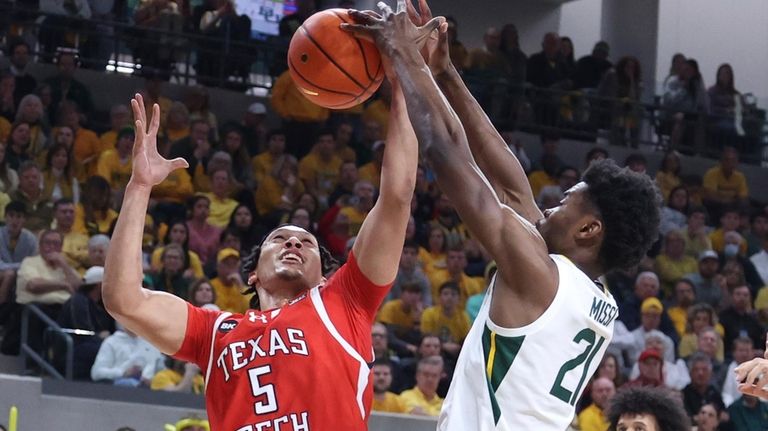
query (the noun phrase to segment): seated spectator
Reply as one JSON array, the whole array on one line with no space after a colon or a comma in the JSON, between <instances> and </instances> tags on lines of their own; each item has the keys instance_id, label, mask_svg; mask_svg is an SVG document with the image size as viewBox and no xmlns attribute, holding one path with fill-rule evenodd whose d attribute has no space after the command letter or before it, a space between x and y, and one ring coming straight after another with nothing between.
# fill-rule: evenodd
<instances>
[{"instance_id":1,"label":"seated spectator","mask_svg":"<svg viewBox=\"0 0 768 431\"><path fill-rule=\"evenodd\" d=\"M746 285L742 285L735 288L731 291L732 305L720 313L720 321L725 330L725 333L723 341L726 347L725 356L729 358L732 356L731 348L735 340L739 337L746 336L752 340L754 349L759 350L765 346L765 332L755 315L752 306L751 292Z\"/></svg>"},{"instance_id":2,"label":"seated spectator","mask_svg":"<svg viewBox=\"0 0 768 431\"><path fill-rule=\"evenodd\" d=\"M749 195L748 185L742 172L737 169L739 161L739 154L735 148L727 146L723 148L719 165L708 170L704 176L703 181L703 195L704 203L712 215L719 216L722 209L726 207L738 205L745 203Z\"/></svg>"},{"instance_id":3,"label":"seated spectator","mask_svg":"<svg viewBox=\"0 0 768 431\"><path fill-rule=\"evenodd\" d=\"M469 277L465 272L467 265L466 253L462 246L457 246L450 249L447 254L446 265L446 269L434 271L428 275L432 289L432 304L438 303L439 291L440 287L445 283L449 281L453 282L459 287L459 306L462 310L465 308L467 299L476 294L483 292L485 288L482 278L476 277Z\"/></svg>"},{"instance_id":4,"label":"seated spectator","mask_svg":"<svg viewBox=\"0 0 768 431\"><path fill-rule=\"evenodd\" d=\"M678 348L678 353L681 358L687 358L692 354L697 351L699 343L698 338L701 333L708 328L713 327L720 338L724 334L724 329L718 322L717 315L712 307L707 304L701 303L697 303L688 309L686 333L681 339ZM718 338L715 350L715 357L722 362L724 358L724 347L722 339Z\"/></svg>"},{"instance_id":5,"label":"seated spectator","mask_svg":"<svg viewBox=\"0 0 768 431\"><path fill-rule=\"evenodd\" d=\"M725 252L722 257L722 266L721 275L725 277L726 285L729 291L738 286L746 285L755 296L759 288L764 285L762 279L751 261L738 252L739 248L745 243L743 236L737 232L733 231L725 234ZM721 308L729 306L730 297L725 295L721 304Z\"/></svg>"},{"instance_id":6,"label":"seated spectator","mask_svg":"<svg viewBox=\"0 0 768 431\"><path fill-rule=\"evenodd\" d=\"M432 225L429 230L429 234L427 244L427 248L420 248L419 253L419 263L427 276L439 270L445 270L447 267L447 244L445 238L445 232L440 226Z\"/></svg>"},{"instance_id":7,"label":"seated spectator","mask_svg":"<svg viewBox=\"0 0 768 431\"><path fill-rule=\"evenodd\" d=\"M680 69L676 79L669 81L665 87L662 99L666 124L664 128L670 131L671 143L674 149L682 142L691 146L690 137L691 129L687 124L699 119L698 114L708 112L708 98L699 69L698 64L694 59L688 59Z\"/></svg>"},{"instance_id":8,"label":"seated spectator","mask_svg":"<svg viewBox=\"0 0 768 431\"><path fill-rule=\"evenodd\" d=\"M29 72L27 66L33 62L30 55L31 51L29 44L22 38L9 38L7 50L10 62L9 72L15 77L16 84L14 93L14 97L17 102L23 98L23 96L34 92L37 87L37 83L35 79Z\"/></svg>"},{"instance_id":9,"label":"seated spectator","mask_svg":"<svg viewBox=\"0 0 768 431\"><path fill-rule=\"evenodd\" d=\"M46 82L51 88L51 107L54 112L59 110L65 101L70 101L76 104L83 113L87 115L91 113L94 107L90 91L87 86L74 78L74 74L79 67L79 57L75 49L59 48L56 52L56 62L58 74L48 79Z\"/></svg>"},{"instance_id":10,"label":"seated spectator","mask_svg":"<svg viewBox=\"0 0 768 431\"><path fill-rule=\"evenodd\" d=\"M697 339L697 348L696 353L702 353L707 356L710 360L712 371L711 384L715 386L719 391L722 387L725 378L724 374L726 367L723 361L717 358L717 350L718 346L723 344L720 336L713 327L708 327L699 332Z\"/></svg>"},{"instance_id":11,"label":"seated spectator","mask_svg":"<svg viewBox=\"0 0 768 431\"><path fill-rule=\"evenodd\" d=\"M107 150L99 155L96 164L96 173L107 180L112 190L116 193L118 197L122 196L122 191L126 186L130 178L132 169L132 153L135 134L133 127L127 127L120 130L117 136L117 140L115 146Z\"/></svg>"},{"instance_id":12,"label":"seated spectator","mask_svg":"<svg viewBox=\"0 0 768 431\"><path fill-rule=\"evenodd\" d=\"M732 355L733 359L730 363L724 375L725 379L721 393L724 404L729 407L743 395L738 389L738 383L735 377L735 370L737 366L754 358L753 342L749 337L740 336L733 340L732 349Z\"/></svg>"},{"instance_id":13,"label":"seated spectator","mask_svg":"<svg viewBox=\"0 0 768 431\"><path fill-rule=\"evenodd\" d=\"M91 380L98 382L108 382L118 386L136 387L140 386L149 387L152 379L159 370L164 368L164 357L161 352L147 341L139 337L118 323L117 331L102 342L91 370Z\"/></svg>"},{"instance_id":14,"label":"seated spectator","mask_svg":"<svg viewBox=\"0 0 768 431\"><path fill-rule=\"evenodd\" d=\"M303 157L310 152L315 137L322 124L330 117L330 111L311 102L298 90L289 73L286 69L274 82L272 89L271 103L275 112L281 119L286 135L286 142L289 152L299 157Z\"/></svg>"},{"instance_id":15,"label":"seated spectator","mask_svg":"<svg viewBox=\"0 0 768 431\"><path fill-rule=\"evenodd\" d=\"M494 27L490 27L486 31L483 37L483 46L470 50L465 66L465 72L477 78L482 77L491 80L500 78L506 76L509 72L510 67L504 54L500 51L501 35L500 31Z\"/></svg>"},{"instance_id":16,"label":"seated spectator","mask_svg":"<svg viewBox=\"0 0 768 431\"><path fill-rule=\"evenodd\" d=\"M360 167L358 172L360 180L370 182L377 190L380 186L381 169L384 158L384 149L386 145L385 141L375 141L372 146L373 160Z\"/></svg>"},{"instance_id":17,"label":"seated spectator","mask_svg":"<svg viewBox=\"0 0 768 431\"><path fill-rule=\"evenodd\" d=\"M762 429L768 429L768 406L758 398L746 394L737 399L729 406L727 411L733 431L746 431Z\"/></svg>"},{"instance_id":18,"label":"seated spectator","mask_svg":"<svg viewBox=\"0 0 768 431\"><path fill-rule=\"evenodd\" d=\"M422 292L421 298L424 306L428 307L432 305L432 295L430 283L428 279L418 264L419 246L415 241L410 240L406 240L401 255L398 269L398 273L388 296L391 299L398 298L405 284L414 284L420 287Z\"/></svg>"},{"instance_id":19,"label":"seated spectator","mask_svg":"<svg viewBox=\"0 0 768 431\"><path fill-rule=\"evenodd\" d=\"M96 162L99 154L110 148L102 148L97 134L93 131L86 128L81 125L81 111L78 105L70 101L63 101L57 112L57 125L67 126L74 131L74 141L72 150L76 161L81 164L86 175L90 176L96 174Z\"/></svg>"},{"instance_id":20,"label":"seated spectator","mask_svg":"<svg viewBox=\"0 0 768 431\"><path fill-rule=\"evenodd\" d=\"M711 359L703 353L695 353L689 361L691 383L683 389L683 396L685 409L691 418L696 415L704 404L712 403L719 407L720 411L725 408L719 392L711 383L713 373Z\"/></svg>"},{"instance_id":21,"label":"seated spectator","mask_svg":"<svg viewBox=\"0 0 768 431\"><path fill-rule=\"evenodd\" d=\"M436 393L439 382L443 373L443 359L439 356L432 356L421 359L419 362L416 373L416 387L402 392L400 396L401 401L405 404L408 413L417 415L434 416L439 415L443 400Z\"/></svg>"},{"instance_id":22,"label":"seated spectator","mask_svg":"<svg viewBox=\"0 0 768 431\"><path fill-rule=\"evenodd\" d=\"M751 257L762 251L764 242L768 237L768 213L763 210L751 213L749 231L744 234L747 243L747 257Z\"/></svg>"},{"instance_id":23,"label":"seated spectator","mask_svg":"<svg viewBox=\"0 0 768 431\"><path fill-rule=\"evenodd\" d=\"M254 156L265 150L268 146L269 138L276 129L268 130L267 123L267 112L266 107L263 103L257 102L253 102L243 115L242 119L239 123L243 130L244 134L244 138L250 156ZM258 183L258 171L254 170L255 177ZM281 131L279 134L285 139L285 133ZM268 168L264 173L269 171Z\"/></svg>"},{"instance_id":24,"label":"seated spectator","mask_svg":"<svg viewBox=\"0 0 768 431\"><path fill-rule=\"evenodd\" d=\"M347 241L351 238L350 233L350 222L349 217L345 214L340 212L339 206L335 205L328 210L318 224L318 230L330 253L337 259L342 260L346 260L346 255L345 250Z\"/></svg>"},{"instance_id":25,"label":"seated spectator","mask_svg":"<svg viewBox=\"0 0 768 431\"><path fill-rule=\"evenodd\" d=\"M293 205L304 191L304 184L298 177L298 165L295 158L290 155L284 154L276 159L273 166L271 174L264 177L255 194L255 202L258 213L263 217L268 216L279 219L279 216L275 217L275 213L290 211Z\"/></svg>"},{"instance_id":26,"label":"seated spectator","mask_svg":"<svg viewBox=\"0 0 768 431\"><path fill-rule=\"evenodd\" d=\"M258 222L253 211L252 206L243 204L239 204L232 213L227 229L236 232L240 239L241 247L241 251L249 253L251 249L259 243L266 233L266 228Z\"/></svg>"},{"instance_id":27,"label":"seated spectator","mask_svg":"<svg viewBox=\"0 0 768 431\"><path fill-rule=\"evenodd\" d=\"M30 153L29 149L31 141L30 132L30 127L29 123L23 122L16 122L12 125L6 145L6 154L5 156L8 160L8 165L13 169L18 170L21 164L31 160L34 154Z\"/></svg>"},{"instance_id":28,"label":"seated spectator","mask_svg":"<svg viewBox=\"0 0 768 431\"><path fill-rule=\"evenodd\" d=\"M390 337L389 344L402 354L414 354L417 348L415 345L421 335L419 331L423 309L422 296L422 291L420 286L416 284L405 284L401 291L400 298L391 300L383 304L377 316L377 320L387 325L390 333Z\"/></svg>"},{"instance_id":29,"label":"seated spectator","mask_svg":"<svg viewBox=\"0 0 768 431\"><path fill-rule=\"evenodd\" d=\"M78 380L89 380L92 367L102 342L106 338L116 330L115 321L106 310L102 302L102 285L104 268L100 266L95 266L88 269L83 278L83 283L63 306L59 316L58 323L62 328L75 329L92 332L90 335L77 335L73 337L74 347L73 377Z\"/></svg>"},{"instance_id":30,"label":"seated spectator","mask_svg":"<svg viewBox=\"0 0 768 431\"><path fill-rule=\"evenodd\" d=\"M187 299L189 285L193 279L193 270L184 268L184 249L178 244L171 243L164 247L161 257L161 270L151 276L153 290L168 292L175 295L183 299Z\"/></svg>"},{"instance_id":31,"label":"seated spectator","mask_svg":"<svg viewBox=\"0 0 768 431\"><path fill-rule=\"evenodd\" d=\"M112 199L111 190L108 181L104 178L100 176L93 176L87 179L83 192L82 202L76 206L75 219L73 230L90 236L98 234L105 234L111 231L112 225L117 218L118 214L112 207Z\"/></svg>"},{"instance_id":32,"label":"seated spectator","mask_svg":"<svg viewBox=\"0 0 768 431\"><path fill-rule=\"evenodd\" d=\"M679 154L674 150L666 153L656 174L655 180L665 202L667 202L672 191L682 184L680 177L681 165Z\"/></svg>"},{"instance_id":33,"label":"seated spectator","mask_svg":"<svg viewBox=\"0 0 768 431\"><path fill-rule=\"evenodd\" d=\"M762 241L762 248L759 252L752 255L749 259L755 268L758 274L763 281L764 285L768 285L768 236Z\"/></svg>"},{"instance_id":34,"label":"seated spectator","mask_svg":"<svg viewBox=\"0 0 768 431\"><path fill-rule=\"evenodd\" d=\"M664 387L663 367L664 361L660 352L654 349L647 349L639 355L637 362L639 374L637 378L626 383L624 387L643 387L647 386L656 387Z\"/></svg>"},{"instance_id":35,"label":"seated spectator","mask_svg":"<svg viewBox=\"0 0 768 431\"><path fill-rule=\"evenodd\" d=\"M624 166L630 170L637 173L642 174L646 174L648 165L647 160L643 154L637 153L631 153L624 161Z\"/></svg>"},{"instance_id":36,"label":"seated spectator","mask_svg":"<svg viewBox=\"0 0 768 431\"><path fill-rule=\"evenodd\" d=\"M75 169L74 162L71 151L65 146L61 144L56 144L47 151L44 168L42 173L43 187L43 194L48 201L55 202L63 198L71 200L76 203L80 203L80 191L79 182L75 174Z\"/></svg>"},{"instance_id":37,"label":"seated spectator","mask_svg":"<svg viewBox=\"0 0 768 431\"><path fill-rule=\"evenodd\" d=\"M373 394L372 410L377 411L393 413L407 413L407 408L399 396L394 393L389 391L393 381L392 368L390 362L378 360L374 362L372 369L373 379Z\"/></svg>"},{"instance_id":38,"label":"seated spectator","mask_svg":"<svg viewBox=\"0 0 768 431\"><path fill-rule=\"evenodd\" d=\"M677 186L671 190L665 206L662 208L660 224L659 230L661 235L665 235L671 231L676 230L681 230L685 228L687 223L687 215L689 203L688 192L684 186Z\"/></svg>"},{"instance_id":39,"label":"seated spectator","mask_svg":"<svg viewBox=\"0 0 768 431\"><path fill-rule=\"evenodd\" d=\"M717 70L715 84L709 88L708 93L710 104L710 113L713 117L711 126L716 135L715 139L720 139L725 140L729 139L733 141L735 136L743 136L745 133L741 121L741 117L745 103L742 95L739 91L735 89L733 69L730 64L725 63L720 65Z\"/></svg>"},{"instance_id":40,"label":"seated spectator","mask_svg":"<svg viewBox=\"0 0 768 431\"><path fill-rule=\"evenodd\" d=\"M457 283L452 281L446 281L440 286L438 299L435 305L424 310L421 319L421 333L439 336L443 342L443 350L453 355L457 355L465 338L469 331L470 326L469 317L460 305L460 289Z\"/></svg>"},{"instance_id":41,"label":"seated spectator","mask_svg":"<svg viewBox=\"0 0 768 431\"><path fill-rule=\"evenodd\" d=\"M243 42L249 41L251 37L251 21L248 15L242 14L238 15L238 11L235 7L235 3L230 0L214 0L212 4L215 10L205 12L202 16L199 25L200 32L209 38L202 41L203 49L198 50L198 61L195 68L201 76L200 80L208 85L214 84L212 80L202 78L218 76L223 73L225 77L233 75L242 80L246 78L250 71L251 60L248 59L246 48L242 48ZM228 81L218 83L225 87L241 88ZM222 53L229 54L222 57Z\"/></svg>"},{"instance_id":42,"label":"seated spectator","mask_svg":"<svg viewBox=\"0 0 768 431\"><path fill-rule=\"evenodd\" d=\"M197 187L199 177L204 176L208 163L213 152L214 143L211 142L210 137L211 130L207 122L203 120L196 120L191 123L189 135L179 140L172 143L169 153L169 158L183 157L188 163L187 171Z\"/></svg>"},{"instance_id":43,"label":"seated spectator","mask_svg":"<svg viewBox=\"0 0 768 431\"><path fill-rule=\"evenodd\" d=\"M318 133L315 145L310 153L300 160L298 168L299 172L299 177L303 183L307 191L316 197L326 206L328 196L335 189L338 178L339 168L343 162L335 153L335 139L332 130L323 130Z\"/></svg>"},{"instance_id":44,"label":"seated spectator","mask_svg":"<svg viewBox=\"0 0 768 431\"><path fill-rule=\"evenodd\" d=\"M201 395L204 393L205 383L199 367L192 363L187 363L170 357L166 357L165 362L165 368L160 370L151 378L150 389L154 390L181 393L191 393Z\"/></svg>"},{"instance_id":45,"label":"seated spectator","mask_svg":"<svg viewBox=\"0 0 768 431\"><path fill-rule=\"evenodd\" d=\"M230 198L230 189L232 185L232 179L231 172L227 169L223 168L215 169L210 172L211 184L211 193L204 194L210 199L210 213L207 221L212 225L221 228L226 227L232 214L238 202Z\"/></svg>"},{"instance_id":46,"label":"seated spectator","mask_svg":"<svg viewBox=\"0 0 768 431\"><path fill-rule=\"evenodd\" d=\"M564 196L564 192L567 191L579 181L580 175L576 168L564 165L558 170L557 177L557 185L550 185L542 187L537 198L537 203L540 208L549 209L557 206Z\"/></svg>"},{"instance_id":47,"label":"seated spectator","mask_svg":"<svg viewBox=\"0 0 768 431\"><path fill-rule=\"evenodd\" d=\"M11 199L17 201L21 202L26 206L27 212L27 216L25 224L25 228L36 234L49 227L52 220L53 206L51 201L47 200L44 195L41 186L42 177L40 169L34 162L26 162L19 167L19 188L10 195Z\"/></svg>"},{"instance_id":48,"label":"seated spectator","mask_svg":"<svg viewBox=\"0 0 768 431\"><path fill-rule=\"evenodd\" d=\"M674 362L664 359L662 363L662 374L664 385L669 388L677 390L682 390L690 381L689 373L686 365L684 361L680 359ZM653 349L661 354L662 358L666 358L669 347L665 343L665 335L657 330L653 330L646 333L644 350ZM639 376L639 364L636 363L632 369L629 378L633 380Z\"/></svg>"},{"instance_id":49,"label":"seated spectator","mask_svg":"<svg viewBox=\"0 0 768 431\"><path fill-rule=\"evenodd\" d=\"M602 378L606 378L610 380L614 383L614 387L618 388L622 387L625 381L625 377L620 368L619 361L614 353L607 351L603 357L594 376L595 379Z\"/></svg>"},{"instance_id":50,"label":"seated spectator","mask_svg":"<svg viewBox=\"0 0 768 431\"><path fill-rule=\"evenodd\" d=\"M683 277L690 280L695 285L695 294L698 302L706 303L714 309L718 309L723 298L723 289L725 286L725 279L718 273L720 266L719 258L716 252L709 250L701 253L699 257L698 272L687 274Z\"/></svg>"},{"instance_id":51,"label":"seated spectator","mask_svg":"<svg viewBox=\"0 0 768 431\"><path fill-rule=\"evenodd\" d=\"M689 280L682 278L675 283L674 290L674 300L673 305L667 308L667 314L673 323L678 335L680 339L685 335L689 309L693 304L695 300L694 286Z\"/></svg>"},{"instance_id":52,"label":"seated spectator","mask_svg":"<svg viewBox=\"0 0 768 431\"><path fill-rule=\"evenodd\" d=\"M664 351L664 361L672 363L675 357L674 350L675 343L671 337L667 334L662 332L659 328L664 309L660 301L654 297L649 297L643 301L641 308L641 325L627 334L617 334L612 341L612 345L614 345L627 353L628 362L627 365L631 366L645 348L646 344L646 337L649 332L656 330L663 333Z\"/></svg>"},{"instance_id":53,"label":"seated spectator","mask_svg":"<svg viewBox=\"0 0 768 431\"><path fill-rule=\"evenodd\" d=\"M216 300L216 293L209 280L205 278L201 278L192 283L189 288L188 300L193 306L214 309L218 310L218 308L215 304Z\"/></svg>"},{"instance_id":54,"label":"seated spectator","mask_svg":"<svg viewBox=\"0 0 768 431\"><path fill-rule=\"evenodd\" d=\"M189 250L189 230L186 223L182 221L178 221L171 224L163 240L163 244L167 245L174 244L179 245L183 249L182 266L182 270L187 278L200 278L204 276L202 263L198 254L193 251ZM166 247L162 246L155 249L152 254L151 259L151 265L152 271L158 272L162 270L164 266L162 260L162 256Z\"/></svg>"},{"instance_id":55,"label":"seated spectator","mask_svg":"<svg viewBox=\"0 0 768 431\"><path fill-rule=\"evenodd\" d=\"M33 155L37 155L43 153L46 148L51 146L47 135L50 131L49 126L42 101L37 95L33 94L25 93L26 95L20 99L14 123L28 123L30 128L29 132L30 136L29 146L27 149L28 154Z\"/></svg>"},{"instance_id":56,"label":"seated spectator","mask_svg":"<svg viewBox=\"0 0 768 431\"><path fill-rule=\"evenodd\" d=\"M615 394L616 389L612 381L607 378L604 377L595 379L591 386L591 393L592 403L578 414L578 422L580 431L604 431L608 429L609 424L605 415L611 399Z\"/></svg>"},{"instance_id":57,"label":"seated spectator","mask_svg":"<svg viewBox=\"0 0 768 431\"><path fill-rule=\"evenodd\" d=\"M640 326L641 322L642 305L646 299L653 297L658 297L660 285L658 277L655 273L648 271L644 271L636 276L632 295L619 303L619 319L625 324L627 329L631 331ZM674 339L675 330L671 322L666 314L661 314L661 321L659 329L666 334Z\"/></svg>"},{"instance_id":58,"label":"seated spectator","mask_svg":"<svg viewBox=\"0 0 768 431\"><path fill-rule=\"evenodd\" d=\"M159 132L164 136L165 140L169 145L186 138L190 135L190 127L191 123L189 111L185 105L181 102L173 102L170 106L167 114L165 128Z\"/></svg>"},{"instance_id":59,"label":"seated spectator","mask_svg":"<svg viewBox=\"0 0 768 431\"><path fill-rule=\"evenodd\" d=\"M725 253L725 235L730 232L738 232L740 220L740 210L736 207L725 207L720 218L720 227L711 233L710 233L709 237L712 244L712 249L723 256ZM737 250L739 254L744 255L746 254L746 242L744 242Z\"/></svg>"},{"instance_id":60,"label":"seated spectator","mask_svg":"<svg viewBox=\"0 0 768 431\"><path fill-rule=\"evenodd\" d=\"M249 307L250 296L246 295L242 293L246 286L241 277L240 272L240 254L237 249L229 248L224 248L217 253L217 277L211 280L211 284L216 292L216 305L223 311L244 314Z\"/></svg>"},{"instance_id":61,"label":"seated spectator","mask_svg":"<svg viewBox=\"0 0 768 431\"><path fill-rule=\"evenodd\" d=\"M237 190L246 190L248 193L255 188L256 184L247 150L243 141L243 131L236 125L231 125L226 127L223 132L223 139L220 144L219 151L223 151L230 155L233 162L233 187Z\"/></svg>"},{"instance_id":62,"label":"seated spectator","mask_svg":"<svg viewBox=\"0 0 768 431\"><path fill-rule=\"evenodd\" d=\"M185 204L190 197L194 192L191 178L186 169L178 169L171 172L167 178L159 184L153 187L151 196L153 200L159 201L154 206L150 208L150 212L157 223L167 223L174 220L187 218L187 209Z\"/></svg>"},{"instance_id":63,"label":"seated spectator","mask_svg":"<svg viewBox=\"0 0 768 431\"><path fill-rule=\"evenodd\" d=\"M690 206L688 211L687 220L687 226L680 231L686 243L685 249L685 253L690 256L698 259L704 251L712 250L712 245L709 238L708 229L706 225L706 210L701 206Z\"/></svg>"},{"instance_id":64,"label":"seated spectator","mask_svg":"<svg viewBox=\"0 0 768 431\"><path fill-rule=\"evenodd\" d=\"M342 159L342 161L356 163L357 157L355 150L352 146L356 146L354 140L354 126L350 120L345 120L337 124L335 131L335 152L338 157Z\"/></svg>"},{"instance_id":65,"label":"seated spectator","mask_svg":"<svg viewBox=\"0 0 768 431\"><path fill-rule=\"evenodd\" d=\"M542 190L547 186L554 186L558 185L557 178L557 174L560 167L559 157L552 155L545 154L541 160L541 167L531 173L528 177L532 192L534 196L539 196Z\"/></svg>"},{"instance_id":66,"label":"seated spectator","mask_svg":"<svg viewBox=\"0 0 768 431\"><path fill-rule=\"evenodd\" d=\"M17 189L19 182L17 171L12 168L9 163L9 160L6 156L6 144L0 141L0 192L7 194L11 194Z\"/></svg>"},{"instance_id":67,"label":"seated spectator","mask_svg":"<svg viewBox=\"0 0 768 431\"><path fill-rule=\"evenodd\" d=\"M671 296L672 290L676 281L698 269L697 261L693 258L684 254L685 241L679 231L672 230L665 236L664 247L664 251L655 258L655 266L656 272L659 276L665 296Z\"/></svg>"},{"instance_id":68,"label":"seated spectator","mask_svg":"<svg viewBox=\"0 0 768 431\"><path fill-rule=\"evenodd\" d=\"M5 206L5 225L0 228L0 306L11 303L12 295L16 282L16 274L25 258L36 255L38 251L38 241L34 234L23 227L25 223L27 212L26 207L22 202L14 201Z\"/></svg>"},{"instance_id":69,"label":"seated spectator","mask_svg":"<svg viewBox=\"0 0 768 431\"><path fill-rule=\"evenodd\" d=\"M70 265L82 273L89 266L88 245L89 239L87 235L73 230L75 218L75 205L71 200L65 199L59 199L54 205L54 229L62 235L63 239L62 251L67 259Z\"/></svg>"},{"instance_id":70,"label":"seated spectator","mask_svg":"<svg viewBox=\"0 0 768 431\"><path fill-rule=\"evenodd\" d=\"M127 105L121 104L115 104L110 109L110 129L100 135L101 148L110 149L115 148L118 140L118 135L120 131L127 127L132 127L131 113Z\"/></svg>"},{"instance_id":71,"label":"seated spectator","mask_svg":"<svg viewBox=\"0 0 768 431\"><path fill-rule=\"evenodd\" d=\"M169 74L174 58L174 52L173 47L178 44L177 39L169 35L181 32L183 27L183 18L179 12L179 8L176 2L167 0L143 0L136 9L133 19L138 28L136 32L141 36L141 42L132 46L133 54L144 69L148 69L161 76ZM141 28L148 28L162 31L159 36Z\"/></svg>"},{"instance_id":72,"label":"seated spectator","mask_svg":"<svg viewBox=\"0 0 768 431\"><path fill-rule=\"evenodd\" d=\"M95 266L104 266L105 264L106 257L110 243L110 239L107 235L99 234L91 237L88 241L88 267Z\"/></svg>"},{"instance_id":73,"label":"seated spectator","mask_svg":"<svg viewBox=\"0 0 768 431\"><path fill-rule=\"evenodd\" d=\"M266 150L258 154L251 159L252 167L254 178L257 184L261 185L265 177L271 175L273 166L276 160L284 154L286 142L285 132L280 129L272 129L267 135L267 146Z\"/></svg>"},{"instance_id":74,"label":"seated spectator","mask_svg":"<svg viewBox=\"0 0 768 431\"><path fill-rule=\"evenodd\" d=\"M723 407L719 407L713 403L707 403L702 405L698 413L693 417L696 431L716 431L721 430L720 425L723 422L722 415L728 416L726 412L725 412Z\"/></svg>"},{"instance_id":75,"label":"seated spectator","mask_svg":"<svg viewBox=\"0 0 768 431\"><path fill-rule=\"evenodd\" d=\"M356 236L358 233L362 224L369 212L373 207L374 203L376 190L371 182L364 180L360 180L354 184L354 196L351 200L350 204L345 206L340 209L340 213L346 215L349 221L349 236Z\"/></svg>"}]
</instances>

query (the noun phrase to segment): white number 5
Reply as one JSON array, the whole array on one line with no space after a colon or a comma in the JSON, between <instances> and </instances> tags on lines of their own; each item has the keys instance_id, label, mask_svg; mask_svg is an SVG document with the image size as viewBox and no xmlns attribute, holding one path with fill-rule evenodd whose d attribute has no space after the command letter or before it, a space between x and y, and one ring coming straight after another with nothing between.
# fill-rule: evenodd
<instances>
[{"instance_id":1,"label":"white number 5","mask_svg":"<svg viewBox=\"0 0 768 431\"><path fill-rule=\"evenodd\" d=\"M265 365L248 370L252 391L254 397L266 396L266 402L258 401L254 403L255 413L259 415L274 412L278 409L274 388L274 384L261 385L259 381L259 376L271 373L271 368L269 365Z\"/></svg>"}]
</instances>

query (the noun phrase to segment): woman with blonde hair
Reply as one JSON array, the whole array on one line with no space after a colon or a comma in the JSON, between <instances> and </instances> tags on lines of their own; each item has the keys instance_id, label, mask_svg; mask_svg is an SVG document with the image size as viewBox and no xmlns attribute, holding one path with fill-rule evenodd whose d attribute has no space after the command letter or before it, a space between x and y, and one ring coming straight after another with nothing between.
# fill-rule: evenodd
<instances>
[{"instance_id":1,"label":"woman with blonde hair","mask_svg":"<svg viewBox=\"0 0 768 431\"><path fill-rule=\"evenodd\" d=\"M50 132L50 128L46 121L46 118L42 101L36 94L28 94L22 98L16 111L15 122L25 122L30 124L30 138L29 153L34 156L43 152L49 145L47 134Z\"/></svg>"},{"instance_id":2,"label":"woman with blonde hair","mask_svg":"<svg viewBox=\"0 0 768 431\"><path fill-rule=\"evenodd\" d=\"M681 358L687 358L698 350L698 335L704 330L708 328L714 328L719 335L717 345L717 350L716 357L721 363L724 359L724 345L722 339L724 333L724 329L722 325L718 323L718 317L715 311L709 304L703 303L693 305L689 308L687 321L686 332L681 339L678 348L678 353Z\"/></svg>"}]
</instances>

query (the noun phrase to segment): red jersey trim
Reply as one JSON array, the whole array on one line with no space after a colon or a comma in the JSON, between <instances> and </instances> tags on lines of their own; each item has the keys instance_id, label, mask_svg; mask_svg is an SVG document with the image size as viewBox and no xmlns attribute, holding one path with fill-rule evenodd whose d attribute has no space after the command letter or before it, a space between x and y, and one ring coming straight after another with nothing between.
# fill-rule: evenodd
<instances>
[{"instance_id":1,"label":"red jersey trim","mask_svg":"<svg viewBox=\"0 0 768 431\"><path fill-rule=\"evenodd\" d=\"M223 320L232 315L232 313L224 312L218 316L212 328L212 333L208 363L207 369L205 375L205 389L207 389L210 375L212 367L214 360L214 350L216 339L216 332Z\"/></svg>"}]
</instances>

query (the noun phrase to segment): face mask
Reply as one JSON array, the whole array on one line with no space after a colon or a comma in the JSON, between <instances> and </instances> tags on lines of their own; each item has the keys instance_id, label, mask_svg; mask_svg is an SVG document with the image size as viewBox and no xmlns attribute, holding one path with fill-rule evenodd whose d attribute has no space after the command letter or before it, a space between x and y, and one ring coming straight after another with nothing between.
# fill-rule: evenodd
<instances>
[{"instance_id":1,"label":"face mask","mask_svg":"<svg viewBox=\"0 0 768 431\"><path fill-rule=\"evenodd\" d=\"M739 252L739 245L735 244L726 244L724 250L724 254L726 258L731 258L736 256Z\"/></svg>"}]
</instances>

